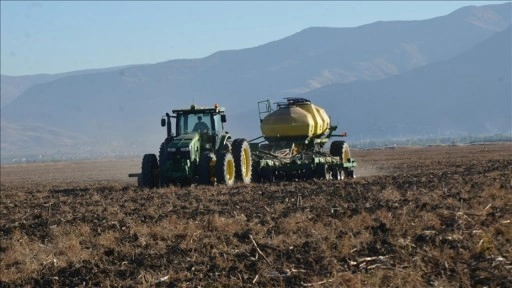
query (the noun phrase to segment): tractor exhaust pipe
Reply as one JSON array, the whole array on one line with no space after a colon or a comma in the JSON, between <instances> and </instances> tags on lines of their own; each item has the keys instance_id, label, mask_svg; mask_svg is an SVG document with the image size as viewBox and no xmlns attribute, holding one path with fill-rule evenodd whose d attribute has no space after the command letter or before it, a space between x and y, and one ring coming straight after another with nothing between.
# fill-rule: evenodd
<instances>
[{"instance_id":1,"label":"tractor exhaust pipe","mask_svg":"<svg viewBox=\"0 0 512 288\"><path fill-rule=\"evenodd\" d=\"M161 122L161 126L164 127L166 126L167 130L167 137L171 137L172 133L172 127L170 119L171 117L169 113L166 113L165 115L166 119L165 120L162 116Z\"/></svg>"}]
</instances>

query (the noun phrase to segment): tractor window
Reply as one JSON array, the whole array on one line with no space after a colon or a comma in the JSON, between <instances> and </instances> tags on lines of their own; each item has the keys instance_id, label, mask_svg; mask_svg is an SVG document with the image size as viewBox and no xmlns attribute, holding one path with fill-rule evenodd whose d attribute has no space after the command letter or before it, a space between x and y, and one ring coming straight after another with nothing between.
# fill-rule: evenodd
<instances>
[{"instance_id":1,"label":"tractor window","mask_svg":"<svg viewBox=\"0 0 512 288\"><path fill-rule=\"evenodd\" d=\"M180 114L177 115L176 126L176 135L180 136L179 135L188 133L188 116L189 115L180 113Z\"/></svg>"},{"instance_id":2,"label":"tractor window","mask_svg":"<svg viewBox=\"0 0 512 288\"><path fill-rule=\"evenodd\" d=\"M177 117L176 124L176 131L177 135L185 134L189 133L198 132L203 132L209 133L213 132L218 129L219 125L221 125L220 120L220 116L218 115L213 116L211 113L207 113L191 114L180 113Z\"/></svg>"},{"instance_id":3,"label":"tractor window","mask_svg":"<svg viewBox=\"0 0 512 288\"><path fill-rule=\"evenodd\" d=\"M222 132L222 128L221 115L219 114L217 114L213 116L214 128L214 129L217 133L221 133Z\"/></svg>"},{"instance_id":4,"label":"tractor window","mask_svg":"<svg viewBox=\"0 0 512 288\"><path fill-rule=\"evenodd\" d=\"M194 132L207 132L207 133L211 132L211 123L210 114L205 113L207 114L203 114L189 115L189 127L193 127L192 130Z\"/></svg>"}]
</instances>

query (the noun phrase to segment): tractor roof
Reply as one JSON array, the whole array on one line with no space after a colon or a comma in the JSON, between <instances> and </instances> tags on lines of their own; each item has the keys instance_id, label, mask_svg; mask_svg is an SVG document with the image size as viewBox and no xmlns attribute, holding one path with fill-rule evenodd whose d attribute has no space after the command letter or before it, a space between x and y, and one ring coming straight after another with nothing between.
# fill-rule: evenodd
<instances>
[{"instance_id":1,"label":"tractor roof","mask_svg":"<svg viewBox=\"0 0 512 288\"><path fill-rule=\"evenodd\" d=\"M173 110L171 111L175 114L181 113L190 114L211 113L218 113L223 114L225 110L225 108L224 107L220 107L216 104L212 107L199 107L194 104L192 104L190 108L178 109Z\"/></svg>"}]
</instances>

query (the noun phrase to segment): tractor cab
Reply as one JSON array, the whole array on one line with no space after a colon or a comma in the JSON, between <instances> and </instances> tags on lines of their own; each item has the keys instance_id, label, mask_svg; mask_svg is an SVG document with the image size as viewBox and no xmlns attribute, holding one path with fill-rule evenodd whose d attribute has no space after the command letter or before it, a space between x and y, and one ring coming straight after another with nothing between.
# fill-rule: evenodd
<instances>
[{"instance_id":1,"label":"tractor cab","mask_svg":"<svg viewBox=\"0 0 512 288\"><path fill-rule=\"evenodd\" d=\"M198 107L194 104L192 104L189 109L178 109L172 110L173 116L166 114L167 120L162 118L162 126L167 126L167 137L171 139L187 135L191 136L195 134L199 135L202 150L208 151L206 150L214 151L221 145L222 137L225 134L223 125L226 121L226 116L224 113L224 108L220 107L216 104L212 107ZM170 122L170 118L175 118L175 134L172 133Z\"/></svg>"},{"instance_id":2,"label":"tractor cab","mask_svg":"<svg viewBox=\"0 0 512 288\"><path fill-rule=\"evenodd\" d=\"M171 110L176 116L176 135L178 136L182 134L193 133L197 133L195 132L214 134L212 133L223 134L223 124L226 120L223 108L218 107L216 103L214 107L198 107L193 104L190 109L183 109Z\"/></svg>"}]
</instances>

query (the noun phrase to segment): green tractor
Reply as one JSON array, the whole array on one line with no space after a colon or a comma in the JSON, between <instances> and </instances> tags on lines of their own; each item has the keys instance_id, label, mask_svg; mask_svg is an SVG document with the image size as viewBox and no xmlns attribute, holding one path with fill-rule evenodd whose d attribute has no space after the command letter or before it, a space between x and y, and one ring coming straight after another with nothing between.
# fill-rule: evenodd
<instances>
[{"instance_id":1,"label":"green tractor","mask_svg":"<svg viewBox=\"0 0 512 288\"><path fill-rule=\"evenodd\" d=\"M233 140L229 133L223 129L226 122L225 110L216 104L212 107L198 107L194 104L188 109L180 109L172 110L173 115L166 113L161 120L161 127L167 127L167 136L161 145L158 157L154 154L145 154L142 161L141 174L130 174L131 177L138 177L138 186L147 188L164 187L170 185L190 185L195 183L201 185L224 184L230 186L237 181L247 184L251 182L251 152L250 147L246 139L240 138ZM175 122L175 134L172 130L171 117Z\"/></svg>"}]
</instances>

